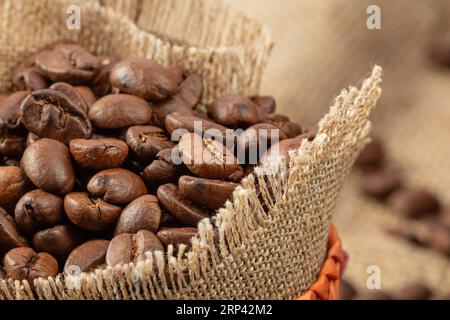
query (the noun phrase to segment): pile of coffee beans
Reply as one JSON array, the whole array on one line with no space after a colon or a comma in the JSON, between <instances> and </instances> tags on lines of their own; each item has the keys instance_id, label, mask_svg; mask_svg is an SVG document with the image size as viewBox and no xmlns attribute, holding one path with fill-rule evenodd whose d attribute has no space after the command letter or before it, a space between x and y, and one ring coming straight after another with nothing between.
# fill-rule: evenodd
<instances>
[{"instance_id":1,"label":"pile of coffee beans","mask_svg":"<svg viewBox=\"0 0 450 320\"><path fill-rule=\"evenodd\" d=\"M433 249L445 255L450 256L450 208L445 209L436 196L426 189L408 186L406 186L403 180L401 168L387 159L384 148L379 141L374 141L365 147L356 162L356 166L361 172L361 176L360 187L364 194L371 197L376 200L389 206L394 212L411 221L419 221L423 231L418 232L412 225L403 225L395 226L388 230L392 234L402 237L416 244L422 245Z\"/></svg>"},{"instance_id":2,"label":"pile of coffee beans","mask_svg":"<svg viewBox=\"0 0 450 320\"><path fill-rule=\"evenodd\" d=\"M450 295L442 296L434 292L427 286L418 282L412 282L405 285L397 290L390 292L380 289L369 289L362 291L358 291L350 281L343 279L340 284L340 299L343 300L422 300L441 299L448 300L450 299Z\"/></svg>"},{"instance_id":3,"label":"pile of coffee beans","mask_svg":"<svg viewBox=\"0 0 450 320\"><path fill-rule=\"evenodd\" d=\"M206 107L207 112L197 111L202 92L202 77L194 72L188 73L178 66L164 67L151 60L139 58L119 59L115 57L93 55L78 44L59 42L50 45L26 58L15 69L12 76L13 93L3 94L0 98L0 251L2 256L4 276L19 280L53 276L60 272L72 274L143 260L146 252L183 244L189 247L199 221L213 216L231 196L241 179L252 172L255 165L272 158L276 146L277 154L288 156L288 151L299 146L303 139L314 139L316 127L312 127L304 132L299 124L293 122L286 116L275 113L276 101L268 96L225 95ZM251 152L256 144L267 146L259 153ZM228 134L231 128L235 134Z\"/></svg>"}]
</instances>

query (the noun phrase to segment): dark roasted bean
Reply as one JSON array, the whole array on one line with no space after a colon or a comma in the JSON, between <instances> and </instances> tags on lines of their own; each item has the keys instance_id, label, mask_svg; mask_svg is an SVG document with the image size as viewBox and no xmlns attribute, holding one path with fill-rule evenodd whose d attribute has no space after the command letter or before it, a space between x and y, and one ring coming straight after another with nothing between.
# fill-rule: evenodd
<instances>
[{"instance_id":1,"label":"dark roasted bean","mask_svg":"<svg viewBox=\"0 0 450 320\"><path fill-rule=\"evenodd\" d=\"M78 272L88 272L99 267L104 265L105 263L106 252L110 241L104 240L91 240L78 246L72 250L67 259L64 267L64 271L66 274L77 275Z\"/></svg>"},{"instance_id":2,"label":"dark roasted bean","mask_svg":"<svg viewBox=\"0 0 450 320\"><path fill-rule=\"evenodd\" d=\"M18 231L15 223L13 217L7 214L7 212L0 207L0 253L4 253L16 247L24 247L28 246L26 239L21 236Z\"/></svg>"},{"instance_id":3,"label":"dark roasted bean","mask_svg":"<svg viewBox=\"0 0 450 320\"><path fill-rule=\"evenodd\" d=\"M162 228L158 231L157 236L166 247L171 244L175 246L179 246L179 245L183 244L189 247L191 246L191 238L197 234L197 228L185 227L179 228Z\"/></svg>"},{"instance_id":4,"label":"dark roasted bean","mask_svg":"<svg viewBox=\"0 0 450 320\"><path fill-rule=\"evenodd\" d=\"M66 259L70 252L84 240L84 237L82 231L71 225L58 225L52 228L43 230L36 233L33 237L33 245L36 250L44 252L47 252L53 256L61 260Z\"/></svg>"},{"instance_id":5,"label":"dark roasted bean","mask_svg":"<svg viewBox=\"0 0 450 320\"><path fill-rule=\"evenodd\" d=\"M162 150L174 147L175 145L166 134L164 130L158 127L154 126L133 126L128 129L125 136L126 141L135 156L140 160L146 163L156 158L156 155Z\"/></svg>"}]
</instances>

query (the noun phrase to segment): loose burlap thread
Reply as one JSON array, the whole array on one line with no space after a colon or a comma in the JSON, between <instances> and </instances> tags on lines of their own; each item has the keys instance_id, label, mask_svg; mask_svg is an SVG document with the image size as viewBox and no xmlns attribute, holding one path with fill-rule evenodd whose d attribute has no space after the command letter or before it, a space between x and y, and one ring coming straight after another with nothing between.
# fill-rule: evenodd
<instances>
[{"instance_id":1,"label":"loose burlap thread","mask_svg":"<svg viewBox=\"0 0 450 320\"><path fill-rule=\"evenodd\" d=\"M288 162L281 165L270 164L268 168L257 168L254 175L248 176L234 192L232 201L228 201L213 219L200 221L198 235L193 239L191 249L182 246L176 250L171 246L164 252L149 253L147 260L139 263L101 269L75 276L59 275L55 278L37 279L32 290L28 281L0 280L0 299L288 299L295 298L307 290L316 279L326 255L331 216L337 195L358 153L368 140L370 125L368 117L380 94L381 68L375 67L360 89L352 87L342 91L335 99L328 114L321 119L316 139L312 142L304 141ZM128 19L95 3L80 2L83 18L81 31L72 31L65 28L65 11L68 1L4 1L1 10L2 17L0 39L0 84L2 89L8 89L11 69L27 54L51 42L62 39L76 40L97 54L112 54L120 56L140 56L154 58L166 64L173 61L164 54L170 55L170 44L165 45L149 33L140 30ZM240 68L231 61L223 61L229 69ZM228 88L234 78L221 83L222 88ZM257 84L252 88L239 88L256 94ZM218 80L223 70L214 70ZM180 59L187 51L180 51ZM31 18L32 23L22 23ZM217 95L221 90L211 90Z\"/></svg>"}]
</instances>

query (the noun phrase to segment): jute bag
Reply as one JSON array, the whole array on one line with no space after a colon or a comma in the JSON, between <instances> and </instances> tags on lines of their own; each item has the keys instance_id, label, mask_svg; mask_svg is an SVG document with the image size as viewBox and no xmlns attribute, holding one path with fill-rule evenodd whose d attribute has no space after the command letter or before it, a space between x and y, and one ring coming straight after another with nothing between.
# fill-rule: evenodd
<instances>
[{"instance_id":1,"label":"jute bag","mask_svg":"<svg viewBox=\"0 0 450 320\"><path fill-rule=\"evenodd\" d=\"M337 0L331 1L285 0L282 7L274 6L272 0L259 0L258 4L245 0L228 0L235 6L258 18L270 27L277 42L264 77L262 91L274 94L282 112L301 122L313 122L320 118L328 107L330 96L345 84L356 81L370 63L383 65L384 75L383 95L372 118L374 135L382 140L386 147L389 159L404 168L404 176L407 185L427 188L436 194L445 206L450 207L450 142L450 71L435 66L428 58L428 44L438 32L450 28L450 0L427 1L415 0ZM349 262L345 274L360 290L367 290L368 266L380 266L382 289L395 290L412 281L420 281L434 289L437 294L448 294L450 286L450 262L448 258L425 248L419 247L386 234L386 229L404 221L384 205L361 196L358 185L359 177L354 173L343 190L336 209L335 222L349 255ZM378 5L381 11L381 30L369 30L365 23L369 16L366 12L369 5Z\"/></svg>"},{"instance_id":2,"label":"jute bag","mask_svg":"<svg viewBox=\"0 0 450 320\"><path fill-rule=\"evenodd\" d=\"M317 137L312 142L304 141L299 149L291 154L290 160L279 165L271 164L264 168L257 168L254 175L248 176L234 192L232 201L227 202L213 219L200 222L198 235L193 239L191 250L181 246L176 252L170 245L167 251L148 254L148 260L139 263L95 270L78 276L60 275L54 278L36 279L33 292L28 281L0 280L0 299L289 299L298 297L314 284L328 276L319 272L326 269L325 258L334 257L333 247L328 248L331 216L338 193L358 153L369 139L370 125L368 118L380 94L381 68L375 67L359 89L352 87L344 90L334 100L329 112L320 122ZM45 0L41 1L4 1L1 8L0 57L0 89L9 88L9 74L13 66L27 54L55 40L64 39L76 40L95 53L122 56L140 56L154 58L166 64L184 56L191 59L187 65L211 73L206 81L217 80L217 84L211 84L209 99L236 85L237 76L222 78L225 69L244 68L239 64L224 60L225 65L216 70L202 69L214 58L196 61L191 54L194 48L179 47L140 30L127 18L94 2L80 2L82 17L82 30L67 30L65 8L74 1ZM240 82L239 92L257 93L258 85ZM263 64L259 64L256 71L262 73ZM255 44L254 51L262 50ZM332 243L339 242L332 236ZM214 49L208 49L214 57Z\"/></svg>"}]
</instances>

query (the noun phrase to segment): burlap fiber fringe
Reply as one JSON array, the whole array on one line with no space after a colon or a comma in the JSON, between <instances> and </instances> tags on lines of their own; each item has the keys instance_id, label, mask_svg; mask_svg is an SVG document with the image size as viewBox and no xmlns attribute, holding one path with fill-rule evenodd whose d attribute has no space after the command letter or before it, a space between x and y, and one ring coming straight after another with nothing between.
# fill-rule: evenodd
<instances>
[{"instance_id":1,"label":"burlap fiber fringe","mask_svg":"<svg viewBox=\"0 0 450 320\"><path fill-rule=\"evenodd\" d=\"M337 195L358 153L367 142L371 126L368 118L380 94L381 68L375 66L370 76L363 81L360 89L352 87L344 90L334 100L329 112L320 120L318 136L311 142L304 141L287 164L257 169L255 174L246 178L233 194L233 200L226 203L214 219L200 222L198 235L194 238L191 251L181 247L177 252L170 246L166 253L158 252L149 255L147 260L139 263L98 270L75 277L60 275L54 278L35 280L35 293L26 281L0 280L0 299L289 299L296 298L306 291L317 278L326 255L331 216ZM68 1L44 0L40 1L4 1L1 8L0 57L0 84L2 89L8 89L10 69L26 55L48 43L61 39L77 40L95 53L150 57L166 64L172 62L171 45L165 45L149 33L141 31L128 19L95 3L80 2L83 17L81 31L70 31L65 28L65 8ZM218 80L224 73L223 67L205 81ZM221 83L222 88L230 89L235 83L233 77ZM223 60L228 69L240 69L233 62ZM257 86L249 86L239 90L256 93ZM189 62L192 68L202 63L194 59ZM212 97L221 90L211 90ZM181 50L179 58L188 53Z\"/></svg>"}]
</instances>

